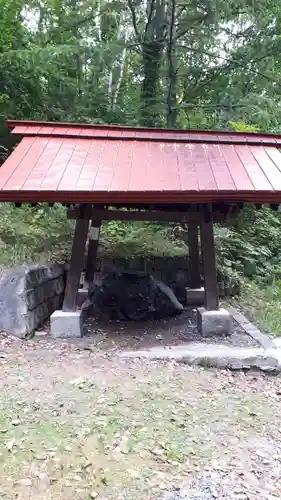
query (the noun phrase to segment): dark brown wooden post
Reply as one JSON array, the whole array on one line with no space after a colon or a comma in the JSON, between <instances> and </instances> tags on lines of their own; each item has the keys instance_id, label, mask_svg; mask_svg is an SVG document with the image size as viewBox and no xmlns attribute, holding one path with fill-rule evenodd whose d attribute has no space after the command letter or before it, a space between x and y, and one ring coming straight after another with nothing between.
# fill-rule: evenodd
<instances>
[{"instance_id":1,"label":"dark brown wooden post","mask_svg":"<svg viewBox=\"0 0 281 500\"><path fill-rule=\"evenodd\" d=\"M204 277L205 299L205 306L207 310L219 310L219 298L217 278L216 263L215 249L213 225L213 215L211 206L206 205L201 211L200 235Z\"/></svg>"},{"instance_id":2,"label":"dark brown wooden post","mask_svg":"<svg viewBox=\"0 0 281 500\"><path fill-rule=\"evenodd\" d=\"M89 239L87 259L86 263L85 282L86 285L93 281L95 272L97 252L98 248L101 221L93 220L92 219L89 234Z\"/></svg>"},{"instance_id":3,"label":"dark brown wooden post","mask_svg":"<svg viewBox=\"0 0 281 500\"><path fill-rule=\"evenodd\" d=\"M76 307L76 302L81 276L84 266L84 256L89 226L90 211L88 206L82 205L84 206L80 206L80 217L76 219L76 224L72 247L70 265L67 277L63 306L62 310L66 312L75 311Z\"/></svg>"},{"instance_id":4,"label":"dark brown wooden post","mask_svg":"<svg viewBox=\"0 0 281 500\"><path fill-rule=\"evenodd\" d=\"M194 289L201 288L200 265L199 249L198 236L198 221L191 215L188 221L188 237L189 259L189 287Z\"/></svg>"}]
</instances>

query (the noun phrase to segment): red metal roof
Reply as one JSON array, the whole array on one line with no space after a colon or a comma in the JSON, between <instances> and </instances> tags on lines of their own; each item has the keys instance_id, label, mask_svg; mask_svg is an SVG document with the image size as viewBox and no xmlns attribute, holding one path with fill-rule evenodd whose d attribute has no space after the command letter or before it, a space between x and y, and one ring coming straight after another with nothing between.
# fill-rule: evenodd
<instances>
[{"instance_id":1,"label":"red metal roof","mask_svg":"<svg viewBox=\"0 0 281 500\"><path fill-rule=\"evenodd\" d=\"M0 201L11 201L83 203L163 203L200 203L220 201L244 201L260 203L281 203L281 154L278 149L281 145L281 136L264 134L246 134L222 132L206 132L153 129L131 129L127 127L31 122L14 122L7 122L13 133L23 136L19 144L0 168Z\"/></svg>"}]
</instances>

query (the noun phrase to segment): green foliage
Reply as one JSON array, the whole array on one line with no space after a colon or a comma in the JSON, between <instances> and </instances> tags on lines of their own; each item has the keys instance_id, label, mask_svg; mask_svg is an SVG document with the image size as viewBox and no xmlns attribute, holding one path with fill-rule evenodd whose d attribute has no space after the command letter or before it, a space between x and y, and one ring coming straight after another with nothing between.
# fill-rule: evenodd
<instances>
[{"instance_id":1,"label":"green foliage","mask_svg":"<svg viewBox=\"0 0 281 500\"><path fill-rule=\"evenodd\" d=\"M18 265L24 262L43 261L57 261L64 262L69 259L74 225L66 216L66 210L62 205L58 204L51 208L44 204L33 207L27 204L18 209L11 203L1 203L0 238L0 266L11 266ZM133 255L151 256L156 255L186 255L187 249L183 241L175 239L172 226L166 225L135 222L127 222L112 221L103 224L99 248L99 252L104 255L126 257Z\"/></svg>"},{"instance_id":2,"label":"green foliage","mask_svg":"<svg viewBox=\"0 0 281 500\"><path fill-rule=\"evenodd\" d=\"M218 261L219 269L223 274L236 277L242 280L245 278L250 278L262 284L268 284L274 281L275 276L279 276L281 268L281 243L280 239L281 225L281 216L280 212L273 212L268 206L258 210L250 205L245 207L237 219L231 226L225 227L217 225L216 230L216 242L218 250Z\"/></svg>"},{"instance_id":3,"label":"green foliage","mask_svg":"<svg viewBox=\"0 0 281 500\"><path fill-rule=\"evenodd\" d=\"M146 9L145 2L122 0L82 0L34 1L27 3L23 0L0 0L1 19L0 24L0 114L5 117L93 122L116 122L133 125L145 122L154 125L166 126L168 114L174 127L209 128L229 128L229 122L249 124L262 130L279 130L281 121L280 99L281 89L279 78L281 59L279 47L281 32L281 8L277 0L262 0L254 5L248 1L185 2L181 0L150 2Z\"/></svg>"},{"instance_id":4,"label":"green foliage","mask_svg":"<svg viewBox=\"0 0 281 500\"><path fill-rule=\"evenodd\" d=\"M14 204L6 203L1 203L0 236L0 264L3 266L11 266L20 264L24 262L41 261L65 261L69 254L73 224L67 219L65 210L61 205L57 205L51 208L43 204L35 208L25 205L20 208L15 208Z\"/></svg>"},{"instance_id":5,"label":"green foliage","mask_svg":"<svg viewBox=\"0 0 281 500\"><path fill-rule=\"evenodd\" d=\"M126 222L112 221L102 225L101 240L101 251L105 254L113 256L124 256L128 257L132 255L151 256L166 256L187 255L187 248L185 244L181 239L175 238L173 231L173 225L138 222Z\"/></svg>"},{"instance_id":6,"label":"green foliage","mask_svg":"<svg viewBox=\"0 0 281 500\"><path fill-rule=\"evenodd\" d=\"M280 312L281 294L281 285L280 280L276 279L271 285L261 287L256 283L252 281L244 281L240 296L229 301L231 305L241 309L251 321L258 325L261 330L272 335L281 335L281 316Z\"/></svg>"},{"instance_id":7,"label":"green foliage","mask_svg":"<svg viewBox=\"0 0 281 500\"><path fill-rule=\"evenodd\" d=\"M250 124L248 124L244 121L239 122L229 121L229 125L237 132L249 132L251 133L260 131L260 129L258 126Z\"/></svg>"}]
</instances>

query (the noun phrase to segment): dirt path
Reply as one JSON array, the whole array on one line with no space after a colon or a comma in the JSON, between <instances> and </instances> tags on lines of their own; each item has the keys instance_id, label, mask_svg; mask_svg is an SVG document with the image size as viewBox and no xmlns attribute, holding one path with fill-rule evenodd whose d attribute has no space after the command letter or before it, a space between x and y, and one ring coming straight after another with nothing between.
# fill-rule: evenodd
<instances>
[{"instance_id":1,"label":"dirt path","mask_svg":"<svg viewBox=\"0 0 281 500\"><path fill-rule=\"evenodd\" d=\"M113 352L106 354L100 350L85 350L82 343L70 344L42 340L23 342L0 337L1 378L0 383L0 499L45 500L91 499L106 500L211 500L215 499L224 500L276 500L281 498L281 379L259 375L209 371L168 363L117 360Z\"/></svg>"}]
</instances>

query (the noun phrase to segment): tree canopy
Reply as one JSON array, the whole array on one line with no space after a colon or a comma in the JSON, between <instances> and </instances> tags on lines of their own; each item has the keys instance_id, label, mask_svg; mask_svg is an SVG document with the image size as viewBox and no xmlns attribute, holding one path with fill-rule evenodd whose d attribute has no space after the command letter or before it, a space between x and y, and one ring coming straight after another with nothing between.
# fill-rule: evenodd
<instances>
[{"instance_id":1,"label":"tree canopy","mask_svg":"<svg viewBox=\"0 0 281 500\"><path fill-rule=\"evenodd\" d=\"M115 0L34 0L28 3L24 0L0 0L1 15L0 34L0 107L2 123L5 118L75 121L186 128L227 128L247 125L261 130L280 131L281 55L279 48L281 32L281 5L275 0Z\"/></svg>"}]
</instances>

